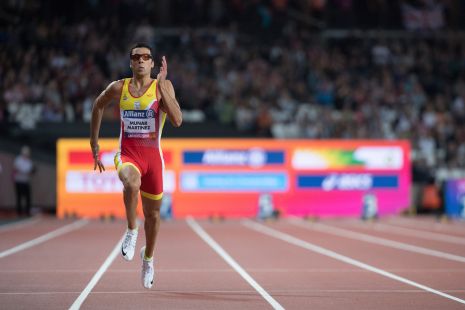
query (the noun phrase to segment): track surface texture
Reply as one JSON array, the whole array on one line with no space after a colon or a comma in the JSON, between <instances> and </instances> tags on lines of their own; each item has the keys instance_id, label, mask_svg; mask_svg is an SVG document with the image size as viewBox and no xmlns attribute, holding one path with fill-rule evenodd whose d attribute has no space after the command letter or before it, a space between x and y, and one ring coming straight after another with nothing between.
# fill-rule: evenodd
<instances>
[{"instance_id":1,"label":"track surface texture","mask_svg":"<svg viewBox=\"0 0 465 310\"><path fill-rule=\"evenodd\" d=\"M356 219L327 219L316 223L297 218L284 218L277 221L231 220L212 222L205 220L178 220L162 222L154 254L155 279L153 287L147 291L141 284L141 260L138 254L145 241L142 223L140 227L135 256L132 261L124 261L119 252L112 256L119 244L126 228L125 220L106 222L94 220L62 220L40 216L28 221L0 225L0 309L284 309L465 309L465 263L459 260L465 257L465 224L458 222L440 223L429 217L387 217L375 222L366 222ZM415 252L417 248L426 249L426 253ZM450 259L446 254L451 254L459 259ZM395 246L387 246L391 240ZM438 254L430 255L429 250Z\"/></svg>"}]
</instances>

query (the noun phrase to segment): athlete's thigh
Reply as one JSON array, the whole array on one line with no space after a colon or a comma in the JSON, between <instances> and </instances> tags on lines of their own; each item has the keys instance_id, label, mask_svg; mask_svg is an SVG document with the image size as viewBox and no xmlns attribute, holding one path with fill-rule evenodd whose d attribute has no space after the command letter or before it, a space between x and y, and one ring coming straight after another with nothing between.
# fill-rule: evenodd
<instances>
[{"instance_id":1,"label":"athlete's thigh","mask_svg":"<svg viewBox=\"0 0 465 310\"><path fill-rule=\"evenodd\" d=\"M130 165L126 165L121 168L118 174L119 177L122 182L125 186L130 184L135 185L139 187L141 183L141 176L139 172L134 166Z\"/></svg>"},{"instance_id":2,"label":"athlete's thigh","mask_svg":"<svg viewBox=\"0 0 465 310\"><path fill-rule=\"evenodd\" d=\"M163 195L163 171L164 169L162 160L158 152L153 152L147 158L148 166L147 170L143 175L141 179L141 185L140 190L141 196L154 200L160 200Z\"/></svg>"}]
</instances>

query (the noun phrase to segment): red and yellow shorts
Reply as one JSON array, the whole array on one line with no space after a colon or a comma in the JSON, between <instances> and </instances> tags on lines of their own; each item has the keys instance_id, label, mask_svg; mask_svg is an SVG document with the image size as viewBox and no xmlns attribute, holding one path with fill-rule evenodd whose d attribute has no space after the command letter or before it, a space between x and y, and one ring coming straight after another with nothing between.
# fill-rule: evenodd
<instances>
[{"instance_id":1,"label":"red and yellow shorts","mask_svg":"<svg viewBox=\"0 0 465 310\"><path fill-rule=\"evenodd\" d=\"M124 166L131 165L140 173L141 179L140 193L143 196L153 200L160 200L163 196L163 184L164 162L159 148L147 147L124 147L117 152L114 160L118 175L120 171Z\"/></svg>"}]
</instances>

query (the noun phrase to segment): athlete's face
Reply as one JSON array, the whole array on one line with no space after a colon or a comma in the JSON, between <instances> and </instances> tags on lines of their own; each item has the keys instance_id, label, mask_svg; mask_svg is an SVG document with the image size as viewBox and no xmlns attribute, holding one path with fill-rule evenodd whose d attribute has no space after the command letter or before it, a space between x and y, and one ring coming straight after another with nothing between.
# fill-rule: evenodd
<instances>
[{"instance_id":1,"label":"athlete's face","mask_svg":"<svg viewBox=\"0 0 465 310\"><path fill-rule=\"evenodd\" d=\"M140 57L139 60L135 61L131 59L130 62L130 66L133 70L133 73L139 75L143 75L150 74L151 68L155 67L154 66L154 62L152 59L146 60L143 59L143 57ZM144 54L151 54L149 49L147 48L134 48L132 52L133 56L135 54L143 55Z\"/></svg>"}]
</instances>

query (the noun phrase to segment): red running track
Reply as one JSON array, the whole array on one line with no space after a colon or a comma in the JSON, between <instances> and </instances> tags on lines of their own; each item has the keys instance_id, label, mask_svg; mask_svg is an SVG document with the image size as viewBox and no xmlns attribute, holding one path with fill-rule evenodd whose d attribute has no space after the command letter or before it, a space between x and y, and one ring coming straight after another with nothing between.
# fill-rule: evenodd
<instances>
[{"instance_id":1,"label":"red running track","mask_svg":"<svg viewBox=\"0 0 465 310\"><path fill-rule=\"evenodd\" d=\"M284 309L465 309L465 303L442 296L284 241L248 228L239 220L228 220L219 223L197 220L201 227L260 286ZM140 281L141 261L137 254L145 242L142 225L134 259L128 263L118 254L84 300L79 309L273 309L272 305L233 268L183 220L162 223L155 251L155 282L150 290L144 289ZM74 221L43 218L30 225L0 231L0 309L70 309L121 239L127 225L121 219L111 223L92 221L81 227L1 258L3 252L72 223ZM296 238L465 301L465 263L352 239L294 225L284 218L276 222L261 223L268 227ZM327 226L465 257L465 245L438 241L374 230L369 224L352 219L322 221ZM435 223L426 219L385 218L379 222L395 227L408 227L415 230L439 233ZM445 222L441 235L465 238L465 226Z\"/></svg>"}]
</instances>

